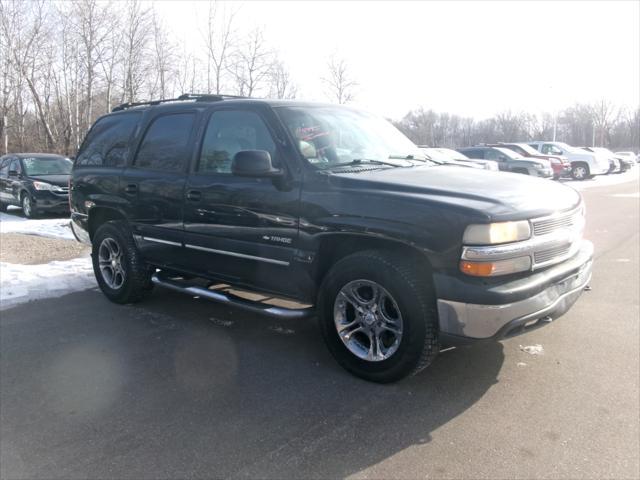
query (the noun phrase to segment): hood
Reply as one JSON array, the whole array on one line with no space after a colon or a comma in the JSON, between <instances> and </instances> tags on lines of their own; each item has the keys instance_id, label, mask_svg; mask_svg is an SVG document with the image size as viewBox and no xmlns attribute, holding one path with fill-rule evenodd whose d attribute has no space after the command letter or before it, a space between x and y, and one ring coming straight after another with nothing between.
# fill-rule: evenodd
<instances>
[{"instance_id":1,"label":"hood","mask_svg":"<svg viewBox=\"0 0 640 480\"><path fill-rule=\"evenodd\" d=\"M68 187L70 175L43 175L39 176L29 176L30 179L39 181L43 182L62 187Z\"/></svg>"},{"instance_id":2,"label":"hood","mask_svg":"<svg viewBox=\"0 0 640 480\"><path fill-rule=\"evenodd\" d=\"M491 220L513 220L534 218L573 208L580 203L581 197L574 189L556 182L520 174L471 169L460 169L443 166L421 166L410 168L398 168L350 173L333 172L331 182L340 183L341 188L356 188L360 190L369 190L371 194L401 196L437 204L460 211L473 211L476 216Z\"/></svg>"}]
</instances>

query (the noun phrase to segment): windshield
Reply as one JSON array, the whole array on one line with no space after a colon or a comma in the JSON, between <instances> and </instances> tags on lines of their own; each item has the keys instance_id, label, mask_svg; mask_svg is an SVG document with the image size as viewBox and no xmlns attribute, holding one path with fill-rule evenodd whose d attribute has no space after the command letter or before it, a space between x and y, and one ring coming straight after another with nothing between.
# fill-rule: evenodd
<instances>
[{"instance_id":1,"label":"windshield","mask_svg":"<svg viewBox=\"0 0 640 480\"><path fill-rule=\"evenodd\" d=\"M522 144L518 143L517 146L526 152L530 155L540 155L540 151L539 153L537 150L530 146L526 144Z\"/></svg>"},{"instance_id":2,"label":"windshield","mask_svg":"<svg viewBox=\"0 0 640 480\"><path fill-rule=\"evenodd\" d=\"M525 158L521 155L507 148L500 147L496 147L496 149L508 157L512 159L518 159L520 160Z\"/></svg>"},{"instance_id":3,"label":"windshield","mask_svg":"<svg viewBox=\"0 0 640 480\"><path fill-rule=\"evenodd\" d=\"M598 152L610 155L614 155L612 151L606 148L602 147L592 147L592 151L593 150L596 152Z\"/></svg>"},{"instance_id":4,"label":"windshield","mask_svg":"<svg viewBox=\"0 0 640 480\"><path fill-rule=\"evenodd\" d=\"M556 142L555 144L564 150L567 151L575 153L583 153L580 148L573 147L565 143L561 142Z\"/></svg>"},{"instance_id":5,"label":"windshield","mask_svg":"<svg viewBox=\"0 0 640 480\"><path fill-rule=\"evenodd\" d=\"M22 161L25 171L28 176L55 175L65 175L70 174L72 167L72 162L70 159L62 157L30 157L26 158L23 158Z\"/></svg>"},{"instance_id":6,"label":"windshield","mask_svg":"<svg viewBox=\"0 0 640 480\"><path fill-rule=\"evenodd\" d=\"M435 160L444 162L454 160L470 160L467 156L457 151L445 148L423 148L422 150L431 158Z\"/></svg>"},{"instance_id":7,"label":"windshield","mask_svg":"<svg viewBox=\"0 0 640 480\"><path fill-rule=\"evenodd\" d=\"M409 166L414 164L409 160L416 159L423 162L427 160L418 147L387 121L369 113L342 107L320 106L314 107L279 107L275 110L297 143L298 150L310 163L318 168L327 169L341 165L368 161L383 162L391 166Z\"/></svg>"}]
</instances>

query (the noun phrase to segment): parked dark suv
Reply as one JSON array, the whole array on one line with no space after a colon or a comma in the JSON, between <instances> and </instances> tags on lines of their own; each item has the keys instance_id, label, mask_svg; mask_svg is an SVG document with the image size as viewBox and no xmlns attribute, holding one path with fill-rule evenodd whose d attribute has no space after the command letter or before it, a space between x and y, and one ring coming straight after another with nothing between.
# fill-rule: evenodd
<instances>
[{"instance_id":1,"label":"parked dark suv","mask_svg":"<svg viewBox=\"0 0 640 480\"><path fill-rule=\"evenodd\" d=\"M545 178L553 178L553 172L549 160L526 158L508 148L480 145L478 146L457 149L458 151L473 159L493 160L497 162L500 170Z\"/></svg>"},{"instance_id":2,"label":"parked dark suv","mask_svg":"<svg viewBox=\"0 0 640 480\"><path fill-rule=\"evenodd\" d=\"M566 157L559 155L546 155L541 153L526 143L496 143L489 146L506 148L515 152L522 156L531 160L536 159L548 160L553 171L553 178L557 180L564 176L569 176L571 173L571 164Z\"/></svg>"},{"instance_id":3,"label":"parked dark suv","mask_svg":"<svg viewBox=\"0 0 640 480\"><path fill-rule=\"evenodd\" d=\"M580 195L569 187L531 177L478 170L464 176L458 169L428 161L412 143L386 121L349 107L293 102L185 95L177 100L122 107L95 122L79 150L73 170L71 187L72 227L78 239L91 243L94 272L104 294L117 304L142 300L154 284L272 316L294 318L317 317L326 343L339 363L356 375L377 382L394 381L429 365L443 343L501 339L548 323L570 309L591 277L592 243L582 239L584 208ZM247 299L246 290L263 294L261 302Z\"/></svg>"},{"instance_id":4,"label":"parked dark suv","mask_svg":"<svg viewBox=\"0 0 640 480\"><path fill-rule=\"evenodd\" d=\"M21 207L25 217L32 218L43 212L69 213L68 186L72 165L70 159L58 155L35 153L25 153L23 154L11 154L0 157L0 210L4 211L10 205L15 205Z\"/></svg>"}]
</instances>

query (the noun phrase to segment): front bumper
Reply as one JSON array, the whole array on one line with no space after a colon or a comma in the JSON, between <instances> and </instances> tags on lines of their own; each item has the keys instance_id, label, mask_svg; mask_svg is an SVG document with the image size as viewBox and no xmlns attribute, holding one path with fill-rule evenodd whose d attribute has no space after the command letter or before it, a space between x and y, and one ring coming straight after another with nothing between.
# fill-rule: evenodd
<instances>
[{"instance_id":1,"label":"front bumper","mask_svg":"<svg viewBox=\"0 0 640 480\"><path fill-rule=\"evenodd\" d=\"M500 286L487 293L486 298L497 303L483 304L467 302L463 297L452 300L440 297L437 302L441 335L444 343L465 343L476 340L499 339L519 334L549 323L564 314L575 303L590 280L592 270L593 244L588 241L583 241L580 249L576 255L564 262L539 272L534 273L525 279L520 279ZM471 296L478 298L477 286Z\"/></svg>"},{"instance_id":2,"label":"front bumper","mask_svg":"<svg viewBox=\"0 0 640 480\"><path fill-rule=\"evenodd\" d=\"M48 191L34 191L31 196L33 201L33 208L38 211L45 212L69 212L69 203L68 194L59 194Z\"/></svg>"},{"instance_id":3,"label":"front bumper","mask_svg":"<svg viewBox=\"0 0 640 480\"><path fill-rule=\"evenodd\" d=\"M553 177L554 173L552 169L550 168L544 168L542 169L533 169L532 171L532 175L537 176L543 178L549 178Z\"/></svg>"}]
</instances>

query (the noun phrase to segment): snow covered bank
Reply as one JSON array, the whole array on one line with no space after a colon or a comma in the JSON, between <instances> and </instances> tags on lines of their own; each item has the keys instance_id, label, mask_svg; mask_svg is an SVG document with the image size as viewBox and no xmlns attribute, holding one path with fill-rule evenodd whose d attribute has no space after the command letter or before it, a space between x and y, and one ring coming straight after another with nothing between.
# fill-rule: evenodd
<instances>
[{"instance_id":1,"label":"snow covered bank","mask_svg":"<svg viewBox=\"0 0 640 480\"><path fill-rule=\"evenodd\" d=\"M0 311L21 303L46 298L57 297L75 291L88 289L97 286L93 273L91 260L88 256L65 261L56 261L45 264L35 265L20 265L0 262Z\"/></svg>"},{"instance_id":2,"label":"snow covered bank","mask_svg":"<svg viewBox=\"0 0 640 480\"><path fill-rule=\"evenodd\" d=\"M70 220L66 218L40 219L27 219L19 215L18 210L11 210L12 213L6 213L0 212L0 233L19 233L36 235L48 237L75 240L69 225Z\"/></svg>"}]
</instances>

